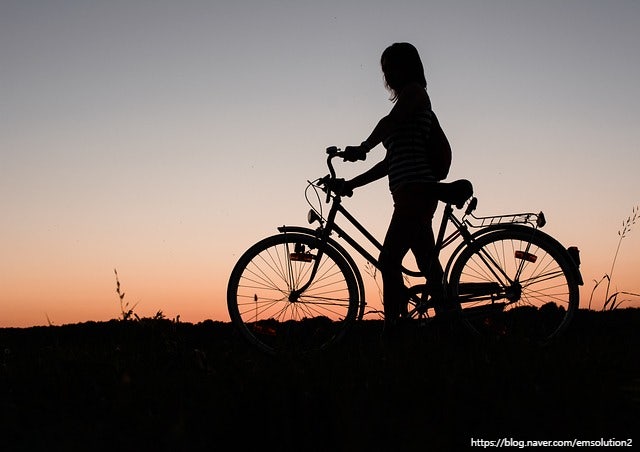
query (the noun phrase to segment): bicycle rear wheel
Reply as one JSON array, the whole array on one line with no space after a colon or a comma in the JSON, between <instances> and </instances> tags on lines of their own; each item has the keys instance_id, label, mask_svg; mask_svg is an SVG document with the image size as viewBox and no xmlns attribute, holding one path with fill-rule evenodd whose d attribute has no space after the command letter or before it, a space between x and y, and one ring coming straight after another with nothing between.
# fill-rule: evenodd
<instances>
[{"instance_id":1,"label":"bicycle rear wheel","mask_svg":"<svg viewBox=\"0 0 640 452\"><path fill-rule=\"evenodd\" d=\"M449 280L451 293L460 306L464 320L474 332L516 336L542 343L549 341L561 333L567 326L579 304L579 290L574 263L564 248L548 235L532 228L514 228L496 231L480 237L461 253L452 268Z\"/></svg>"},{"instance_id":2,"label":"bicycle rear wheel","mask_svg":"<svg viewBox=\"0 0 640 452\"><path fill-rule=\"evenodd\" d=\"M338 251L315 238L304 234L286 233L266 238L253 246L239 259L231 274L227 291L227 305L232 322L251 343L271 354L293 353L298 354L323 349L341 339L356 318L359 306L358 287L355 277L348 263ZM300 291L313 275L312 281L304 292ZM316 262L318 264L317 273L312 274Z\"/></svg>"}]
</instances>

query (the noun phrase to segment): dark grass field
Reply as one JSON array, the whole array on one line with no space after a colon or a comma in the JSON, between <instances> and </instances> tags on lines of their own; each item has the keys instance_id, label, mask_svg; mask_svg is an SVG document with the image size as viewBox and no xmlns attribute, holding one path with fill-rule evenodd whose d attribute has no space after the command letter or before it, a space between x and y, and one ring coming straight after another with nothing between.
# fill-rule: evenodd
<instances>
[{"instance_id":1,"label":"dark grass field","mask_svg":"<svg viewBox=\"0 0 640 452\"><path fill-rule=\"evenodd\" d=\"M0 329L0 450L111 450L304 450L471 450L471 439L561 440L570 439L632 439L640 444L640 314L638 308L605 312L579 311L567 333L555 343L544 348L507 340L478 340L461 327L434 326L409 332L399 343L387 344L380 341L381 323L372 321L360 323L343 344L321 355L294 360L270 358L245 345L229 323L207 321L199 324L174 323L166 320L120 321L22 329Z\"/></svg>"}]
</instances>

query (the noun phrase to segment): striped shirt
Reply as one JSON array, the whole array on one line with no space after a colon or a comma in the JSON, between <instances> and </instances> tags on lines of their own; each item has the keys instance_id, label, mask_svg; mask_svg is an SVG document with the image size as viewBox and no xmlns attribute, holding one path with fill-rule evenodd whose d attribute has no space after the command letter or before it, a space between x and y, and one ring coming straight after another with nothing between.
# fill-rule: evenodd
<instances>
[{"instance_id":1,"label":"striped shirt","mask_svg":"<svg viewBox=\"0 0 640 452\"><path fill-rule=\"evenodd\" d=\"M433 114L431 110L424 110L417 113L414 117L397 128L383 143L388 152L388 172L389 186L392 193L405 183L436 181L427 154L427 140L431 130Z\"/></svg>"}]
</instances>

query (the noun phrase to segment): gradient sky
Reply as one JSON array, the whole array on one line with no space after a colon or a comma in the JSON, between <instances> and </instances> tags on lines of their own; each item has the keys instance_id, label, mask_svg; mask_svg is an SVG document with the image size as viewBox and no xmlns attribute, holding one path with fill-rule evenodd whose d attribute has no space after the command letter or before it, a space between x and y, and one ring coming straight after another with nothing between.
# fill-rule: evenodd
<instances>
[{"instance_id":1,"label":"gradient sky","mask_svg":"<svg viewBox=\"0 0 640 452\"><path fill-rule=\"evenodd\" d=\"M581 247L584 279L581 306L586 307L594 281L609 272L622 222L640 202L638 175L640 168L640 2L615 0L463 1L327 1L0 0L0 326L24 326L106 320L120 316L113 269L117 268L126 297L140 315L152 315L158 310L191 323L209 319L228 321L224 291L230 270L243 250L283 224L306 224L305 181L326 174L324 147L359 144L391 106L383 86L378 60L383 49L395 41L409 41L419 49L425 64L432 103L453 146L454 160L450 178L472 179L482 215L544 210L548 220L545 230L565 244ZM379 236L384 233L392 207L385 180L360 190L345 204ZM615 289L640 293L640 230L632 230L622 245L612 280ZM379 146L365 163L338 166L347 178L383 157ZM380 298L370 289L370 302ZM603 292L593 305L602 306Z\"/></svg>"}]
</instances>

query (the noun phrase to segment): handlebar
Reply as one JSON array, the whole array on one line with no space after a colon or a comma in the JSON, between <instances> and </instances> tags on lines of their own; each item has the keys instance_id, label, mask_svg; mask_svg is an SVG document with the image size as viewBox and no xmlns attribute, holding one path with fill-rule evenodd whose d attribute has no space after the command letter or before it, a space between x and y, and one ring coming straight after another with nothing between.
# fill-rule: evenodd
<instances>
[{"instance_id":1,"label":"handlebar","mask_svg":"<svg viewBox=\"0 0 640 452\"><path fill-rule=\"evenodd\" d=\"M329 169L330 175L326 177L322 179L324 179L326 190L326 202L328 203L330 200L330 196L331 190L328 183L331 180L335 180L336 178L335 170L332 163L332 158L339 157L343 154L339 148L335 146L333 146L326 148L327 158L327 165ZM326 181L327 177L330 178Z\"/></svg>"},{"instance_id":2,"label":"handlebar","mask_svg":"<svg viewBox=\"0 0 640 452\"><path fill-rule=\"evenodd\" d=\"M331 146L326 149L326 152L328 156L327 159L327 165L329 168L330 174L332 179L335 179L335 171L333 167L333 165L331 161L333 158L341 156L342 154L341 150L335 146Z\"/></svg>"}]
</instances>

